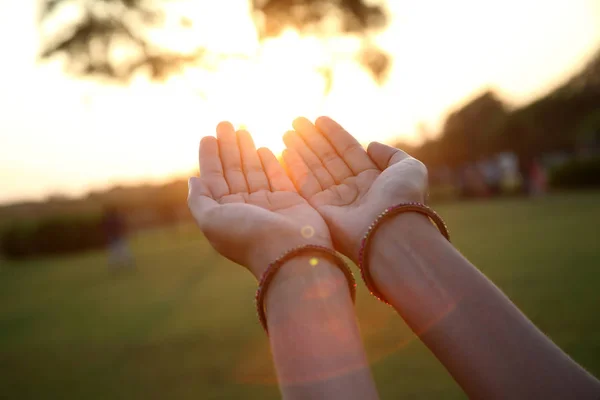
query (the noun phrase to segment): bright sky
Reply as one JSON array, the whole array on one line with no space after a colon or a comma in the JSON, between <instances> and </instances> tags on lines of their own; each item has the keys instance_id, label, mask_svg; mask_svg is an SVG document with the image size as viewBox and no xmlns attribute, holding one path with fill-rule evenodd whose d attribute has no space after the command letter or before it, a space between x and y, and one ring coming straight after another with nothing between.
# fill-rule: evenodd
<instances>
[{"instance_id":1,"label":"bright sky","mask_svg":"<svg viewBox=\"0 0 600 400\"><path fill-rule=\"evenodd\" d=\"M197 37L208 38L204 44L222 52L242 52L253 56L251 61L229 61L216 73L194 70L166 85L151 85L140 79L127 88L103 86L95 82L79 81L65 76L58 65L36 66L37 39L35 1L0 0L0 46L4 51L0 89L0 202L42 198L50 194L64 193L74 195L113 184L161 180L193 170L196 165L199 137L213 133L214 125L222 118L248 127L259 144L280 152L282 145L280 137L298 114L314 117L324 113L338 119L364 142L371 140L393 141L397 137L413 138L419 122L436 131L448 111L487 87L494 88L509 104L520 105L544 93L577 70L600 45L600 0L507 0L500 2L466 1L388 1L391 18L389 29L378 37L379 43L395 60L387 84L378 88L362 68L349 59L355 43L341 40L326 42L298 37L292 33L259 47L244 0L196 1L175 10L197 21L193 32L174 31L166 39L183 46L194 44ZM314 68L331 59L336 59L333 89L327 98L322 97L324 81Z\"/></svg>"}]
</instances>

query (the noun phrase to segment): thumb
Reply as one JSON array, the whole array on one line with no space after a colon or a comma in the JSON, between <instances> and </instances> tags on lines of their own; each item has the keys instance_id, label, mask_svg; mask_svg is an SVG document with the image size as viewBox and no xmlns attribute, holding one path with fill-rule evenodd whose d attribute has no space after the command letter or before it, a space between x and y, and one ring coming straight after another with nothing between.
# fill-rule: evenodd
<instances>
[{"instance_id":1,"label":"thumb","mask_svg":"<svg viewBox=\"0 0 600 400\"><path fill-rule=\"evenodd\" d=\"M393 147L383 144L379 142L371 142L367 148L367 152L370 157L380 170L384 170L388 167L406 158L411 157L403 151Z\"/></svg>"},{"instance_id":2,"label":"thumb","mask_svg":"<svg viewBox=\"0 0 600 400\"><path fill-rule=\"evenodd\" d=\"M191 177L188 181L188 207L199 224L202 225L202 215L211 209L217 207L219 205L212 197L212 195L206 186L202 181L201 178L195 177Z\"/></svg>"}]
</instances>

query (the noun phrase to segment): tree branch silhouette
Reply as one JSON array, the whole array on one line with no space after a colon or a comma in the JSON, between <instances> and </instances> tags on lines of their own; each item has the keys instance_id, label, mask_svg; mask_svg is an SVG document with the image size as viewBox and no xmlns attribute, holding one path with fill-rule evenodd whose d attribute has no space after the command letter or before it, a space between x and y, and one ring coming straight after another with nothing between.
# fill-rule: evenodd
<instances>
[{"instance_id":1,"label":"tree branch silhouette","mask_svg":"<svg viewBox=\"0 0 600 400\"><path fill-rule=\"evenodd\" d=\"M39 22L42 44L39 56L40 61L61 57L68 72L74 75L85 77L100 77L124 83L141 70L146 69L153 80L163 80L189 66L207 66L212 61L241 55L219 54L201 47L185 52L172 49L158 43L150 33L165 29L164 22L168 4L178 0L41 0ZM363 46L358 59L372 74L376 81L381 82L389 66L389 57L368 40L368 33L386 26L386 14L381 6L368 4L362 0L254 0L252 4L255 24L261 39L276 37L286 28L293 28L301 32L317 34L325 37L333 35L353 35L362 39ZM189 28L194 22L185 17L180 20L181 28ZM331 73L326 71L323 76L331 78Z\"/></svg>"}]
</instances>

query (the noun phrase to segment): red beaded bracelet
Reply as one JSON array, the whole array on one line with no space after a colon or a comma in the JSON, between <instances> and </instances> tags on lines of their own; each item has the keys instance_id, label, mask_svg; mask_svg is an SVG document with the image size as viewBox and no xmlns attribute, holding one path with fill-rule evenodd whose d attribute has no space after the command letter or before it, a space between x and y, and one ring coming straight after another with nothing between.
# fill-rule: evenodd
<instances>
[{"instance_id":1,"label":"red beaded bracelet","mask_svg":"<svg viewBox=\"0 0 600 400\"><path fill-rule=\"evenodd\" d=\"M268 288L273 279L278 271L286 262L295 257L306 253L315 252L323 253L327 258L331 259L334 263L344 274L348 284L352 301L355 302L356 292L356 282L352 272L348 266L340 256L333 250L326 247L315 245L304 245L292 249L286 252L271 263L269 265L262 275L256 292L255 299L258 319L267 334L268 330L264 302Z\"/></svg>"},{"instance_id":2,"label":"red beaded bracelet","mask_svg":"<svg viewBox=\"0 0 600 400\"><path fill-rule=\"evenodd\" d=\"M380 291L378 291L372 279L368 263L368 253L371 243L371 239L376 231L386 219L399 214L407 212L416 212L426 216L434 223L445 238L450 241L448 229L442 218L431 208L421 203L412 202L410 203L402 203L391 207L383 211L371 224L362 239L358 257L358 264L362 278L371 294L384 303L389 304Z\"/></svg>"}]
</instances>

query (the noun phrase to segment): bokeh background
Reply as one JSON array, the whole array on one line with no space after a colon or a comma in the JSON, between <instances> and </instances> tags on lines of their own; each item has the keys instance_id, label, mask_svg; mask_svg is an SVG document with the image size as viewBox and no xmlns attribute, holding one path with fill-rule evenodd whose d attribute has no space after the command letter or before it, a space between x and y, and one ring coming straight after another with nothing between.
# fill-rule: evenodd
<instances>
[{"instance_id":1,"label":"bokeh background","mask_svg":"<svg viewBox=\"0 0 600 400\"><path fill-rule=\"evenodd\" d=\"M0 0L0 42L3 52L0 91L0 397L26 399L279 398L266 337L255 320L252 301L255 283L250 274L216 254L196 227L186 206L187 177L197 174L197 147L201 136L213 135L215 124L224 118L250 130L258 145L282 151L281 137L296 116L331 115L364 143L377 140L400 147L423 161L430 170L430 201L447 220L457 247L510 296L532 321L594 375L600 375L599 265L600 187L600 4L597 0L480 2L476 1L246 0ZM361 290L357 303L357 314L377 384L383 398L465 398L460 389L397 315ZM117 209L124 221L136 269L109 269L102 215L107 205Z\"/></svg>"}]
</instances>

